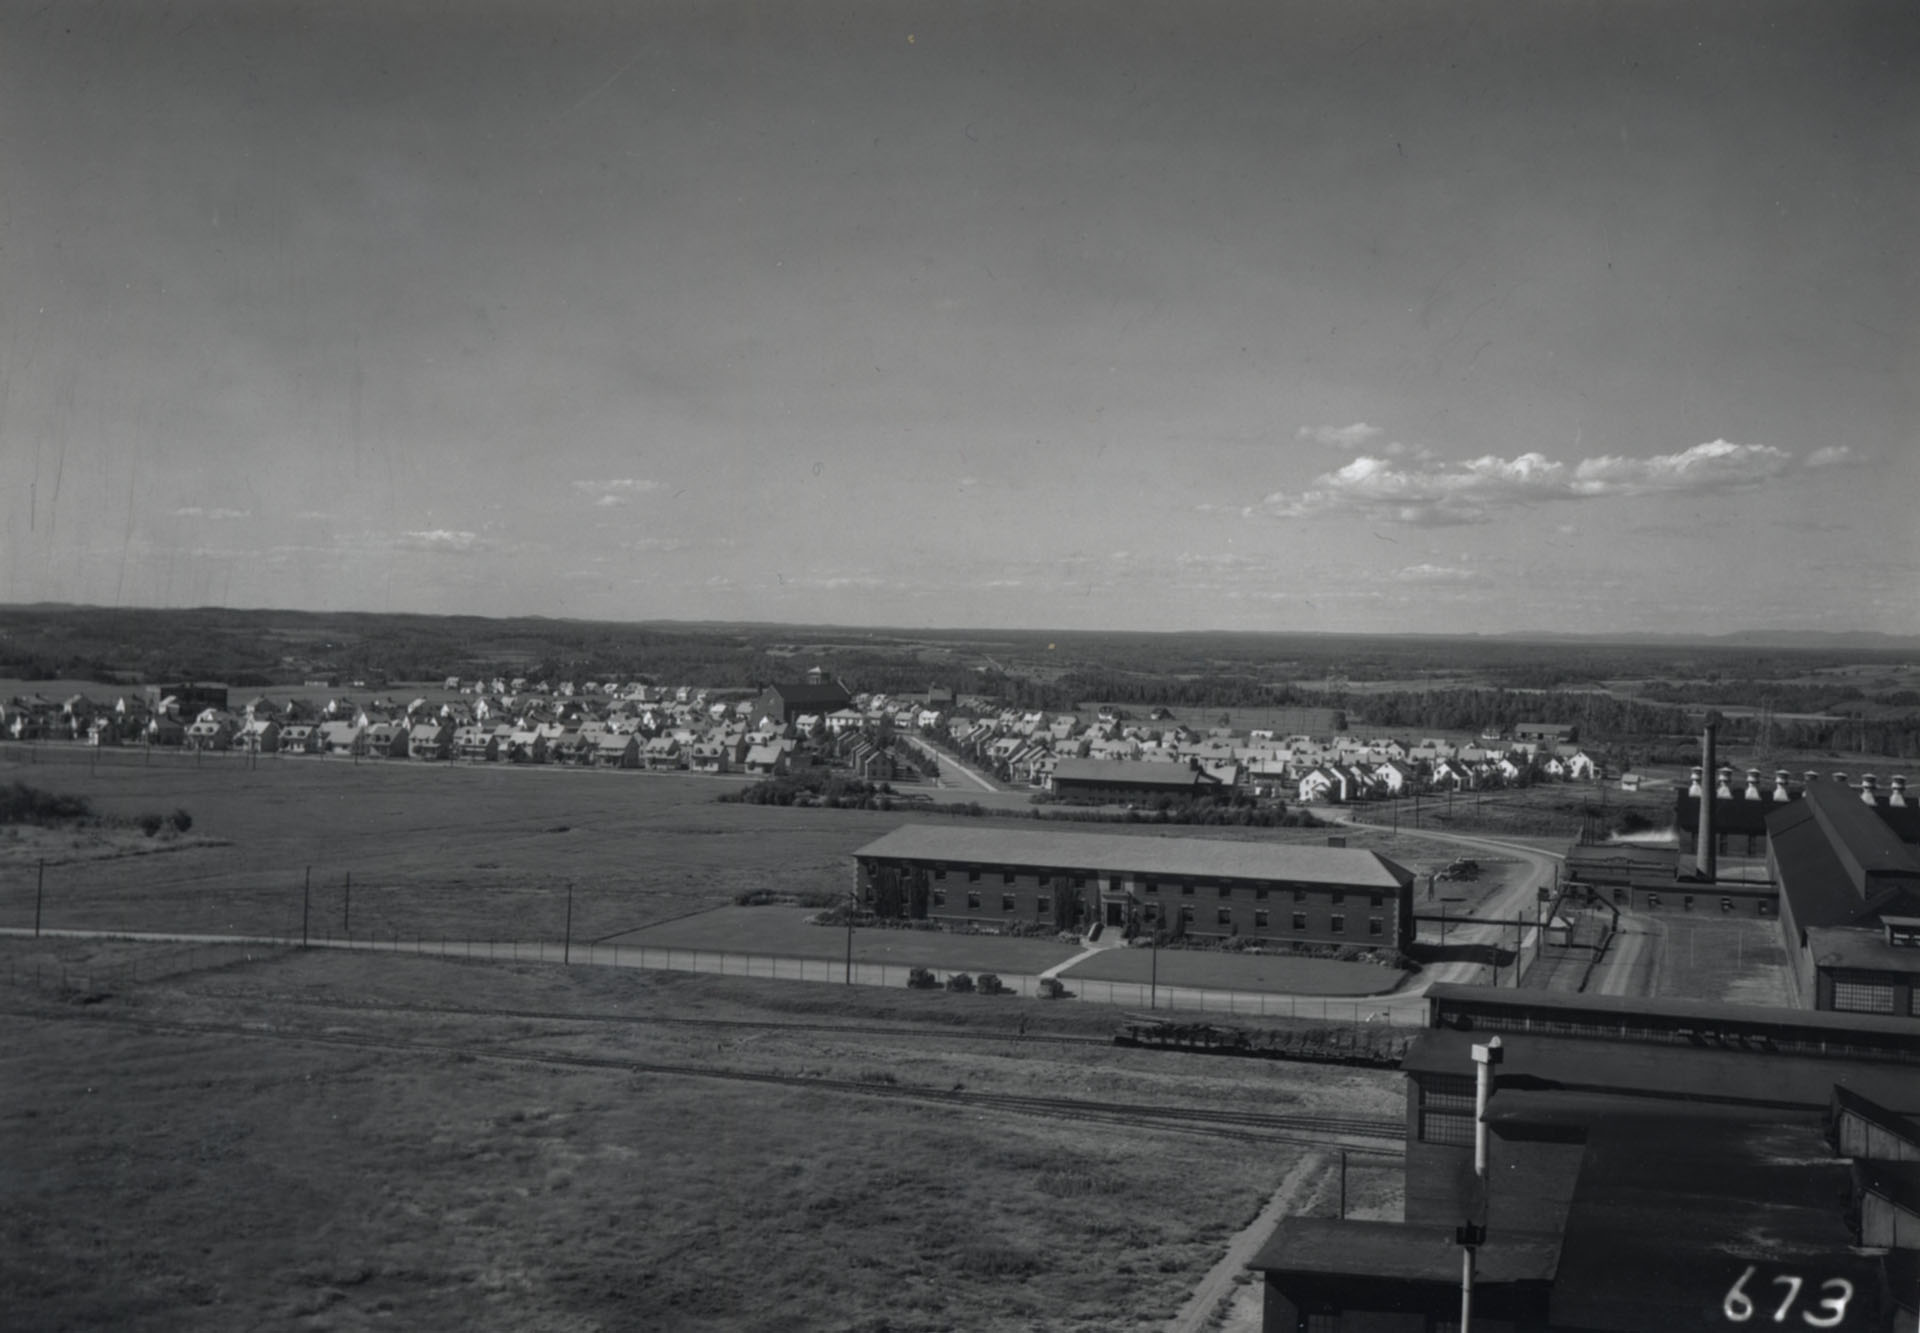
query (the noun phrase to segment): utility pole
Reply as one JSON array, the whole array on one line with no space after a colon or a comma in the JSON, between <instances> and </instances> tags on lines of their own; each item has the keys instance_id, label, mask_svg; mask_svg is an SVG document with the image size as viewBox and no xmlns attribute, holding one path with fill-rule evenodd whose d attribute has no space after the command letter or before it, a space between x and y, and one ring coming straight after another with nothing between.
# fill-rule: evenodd
<instances>
[{"instance_id":1,"label":"utility pole","mask_svg":"<svg viewBox=\"0 0 1920 1333\"><path fill-rule=\"evenodd\" d=\"M346 872L343 901L343 934L350 936L351 871Z\"/></svg>"},{"instance_id":2,"label":"utility pole","mask_svg":"<svg viewBox=\"0 0 1920 1333\"><path fill-rule=\"evenodd\" d=\"M854 920L858 905L857 877L855 885L850 883L845 953L845 985L851 986L852 982L851 973L853 957L854 929Z\"/></svg>"},{"instance_id":3,"label":"utility pole","mask_svg":"<svg viewBox=\"0 0 1920 1333\"><path fill-rule=\"evenodd\" d=\"M573 882L569 879L567 883L567 890L565 928L563 948L563 965L570 964L570 945L573 896Z\"/></svg>"},{"instance_id":4,"label":"utility pole","mask_svg":"<svg viewBox=\"0 0 1920 1333\"><path fill-rule=\"evenodd\" d=\"M44 873L45 863L43 857L38 863L36 886L35 917L34 932L36 939L41 933L42 907L44 883Z\"/></svg>"},{"instance_id":5,"label":"utility pole","mask_svg":"<svg viewBox=\"0 0 1920 1333\"><path fill-rule=\"evenodd\" d=\"M308 944L308 930L309 916L311 867L307 866L303 883L302 947L306 948Z\"/></svg>"}]
</instances>

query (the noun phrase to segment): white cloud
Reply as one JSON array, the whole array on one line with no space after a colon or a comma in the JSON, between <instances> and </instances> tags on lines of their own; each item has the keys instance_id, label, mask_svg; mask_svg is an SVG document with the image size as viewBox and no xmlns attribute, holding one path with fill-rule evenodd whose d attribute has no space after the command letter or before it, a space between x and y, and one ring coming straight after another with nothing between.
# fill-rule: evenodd
<instances>
[{"instance_id":1,"label":"white cloud","mask_svg":"<svg viewBox=\"0 0 1920 1333\"><path fill-rule=\"evenodd\" d=\"M1509 459L1491 455L1462 461L1402 463L1364 454L1297 493L1274 492L1261 503L1266 512L1282 518L1348 513L1412 525L1431 527L1489 522L1499 511L1537 503L1687 492L1725 491L1758 484L1780 475L1792 464L1792 454L1774 447L1717 440L1671 454L1640 458L1597 456L1569 465L1533 451Z\"/></svg>"},{"instance_id":2,"label":"white cloud","mask_svg":"<svg viewBox=\"0 0 1920 1333\"><path fill-rule=\"evenodd\" d=\"M1484 576L1476 571L1461 567L1436 565L1431 563L1420 563L1400 568L1393 576L1397 581L1427 584L1460 584L1484 581Z\"/></svg>"},{"instance_id":3,"label":"white cloud","mask_svg":"<svg viewBox=\"0 0 1920 1333\"><path fill-rule=\"evenodd\" d=\"M251 510L216 507L187 506L175 509L174 515L178 517L201 518L212 520L233 520L251 517Z\"/></svg>"},{"instance_id":4,"label":"white cloud","mask_svg":"<svg viewBox=\"0 0 1920 1333\"><path fill-rule=\"evenodd\" d=\"M1347 426L1338 427L1325 425L1299 428L1297 438L1327 446L1350 449L1360 447L1383 433L1382 429L1363 422L1357 422Z\"/></svg>"},{"instance_id":5,"label":"white cloud","mask_svg":"<svg viewBox=\"0 0 1920 1333\"><path fill-rule=\"evenodd\" d=\"M1850 461L1853 453L1849 446L1838 445L1836 446L1824 446L1812 452L1804 461L1804 465L1809 468L1814 468L1837 465Z\"/></svg>"},{"instance_id":6,"label":"white cloud","mask_svg":"<svg viewBox=\"0 0 1920 1333\"><path fill-rule=\"evenodd\" d=\"M436 529L401 533L393 542L397 548L417 551L447 553L469 553L486 545L476 532L460 530Z\"/></svg>"},{"instance_id":7,"label":"white cloud","mask_svg":"<svg viewBox=\"0 0 1920 1333\"><path fill-rule=\"evenodd\" d=\"M573 488L583 494L594 497L594 504L605 507L612 507L624 504L629 498L661 489L662 483L655 480L634 478L620 478L604 480L577 480L572 483Z\"/></svg>"}]
</instances>

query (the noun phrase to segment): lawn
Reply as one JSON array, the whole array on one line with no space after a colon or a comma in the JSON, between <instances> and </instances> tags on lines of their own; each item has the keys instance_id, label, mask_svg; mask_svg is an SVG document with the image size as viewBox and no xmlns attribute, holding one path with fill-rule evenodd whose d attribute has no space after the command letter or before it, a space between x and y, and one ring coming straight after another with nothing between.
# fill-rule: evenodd
<instances>
[{"instance_id":1,"label":"lawn","mask_svg":"<svg viewBox=\"0 0 1920 1333\"><path fill-rule=\"evenodd\" d=\"M831 990L728 979L291 952L69 1003L51 991L18 986L5 993L10 1037L0 1061L0 1196L9 1242L0 1252L0 1295L11 1326L132 1329L352 1328L997 1329L1142 1329L1160 1326L1298 1157L1284 1144L1250 1148L1122 1125L1085 1125L806 1087L519 1063L502 1055L560 1050L900 1085L1033 1089L1127 1101L1253 1105L1393 1115L1400 1093L1394 1076L1067 1045L855 1027L843 1033L779 1032L793 1017L787 998ZM833 994L819 1002L931 1006L980 1015L960 997ZM427 1039L455 1049L426 1054L348 1043ZM703 1030L684 1021L696 1013L749 1026ZM194 1023L238 1024L235 1032L179 1031Z\"/></svg>"},{"instance_id":2,"label":"lawn","mask_svg":"<svg viewBox=\"0 0 1920 1333\"><path fill-rule=\"evenodd\" d=\"M743 890L844 891L853 849L906 821L902 814L721 804L713 798L738 782L687 775L400 761L358 763L318 757L261 758L107 751L96 766L84 747L9 747L0 758L0 780L88 796L106 816L185 807L194 817L191 839L210 842L155 856L99 860L96 848L76 847L46 865L44 919L48 927L298 934L304 895L312 929L432 937L559 938L566 927L568 885L572 885L574 938L600 938L729 902ZM0 925L31 925L40 844L10 856L0 841Z\"/></svg>"},{"instance_id":3,"label":"lawn","mask_svg":"<svg viewBox=\"0 0 1920 1333\"><path fill-rule=\"evenodd\" d=\"M1383 994L1397 987L1406 974L1395 969L1369 964L1265 954L1260 955L1181 949L1158 950L1157 984L1290 994L1341 996ZM1106 950L1067 970L1064 976L1109 981L1148 983L1155 967L1154 950L1141 948Z\"/></svg>"},{"instance_id":4,"label":"lawn","mask_svg":"<svg viewBox=\"0 0 1920 1333\"><path fill-rule=\"evenodd\" d=\"M766 906L721 908L619 937L624 944L814 958L844 958L846 948L846 930L810 925L806 921L817 909ZM853 957L857 961L1033 975L1073 956L1080 949L1056 939L1016 938L901 929L855 929Z\"/></svg>"}]
</instances>

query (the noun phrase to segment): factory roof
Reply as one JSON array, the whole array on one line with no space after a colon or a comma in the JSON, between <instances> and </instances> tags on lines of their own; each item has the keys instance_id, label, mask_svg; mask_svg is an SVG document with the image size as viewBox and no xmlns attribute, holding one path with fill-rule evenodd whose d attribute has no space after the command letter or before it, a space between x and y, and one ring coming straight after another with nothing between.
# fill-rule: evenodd
<instances>
[{"instance_id":1,"label":"factory roof","mask_svg":"<svg viewBox=\"0 0 1920 1333\"><path fill-rule=\"evenodd\" d=\"M1361 889L1396 890L1412 883L1413 873L1372 851L1278 842L1007 829L906 824L855 851L857 857L964 863L1201 879L1236 879L1330 884Z\"/></svg>"}]
</instances>

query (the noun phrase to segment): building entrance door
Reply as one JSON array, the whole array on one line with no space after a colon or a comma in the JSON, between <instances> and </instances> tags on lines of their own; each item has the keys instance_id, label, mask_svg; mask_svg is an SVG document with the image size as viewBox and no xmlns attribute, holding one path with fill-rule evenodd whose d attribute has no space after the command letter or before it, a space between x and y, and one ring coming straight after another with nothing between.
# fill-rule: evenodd
<instances>
[{"instance_id":1,"label":"building entrance door","mask_svg":"<svg viewBox=\"0 0 1920 1333\"><path fill-rule=\"evenodd\" d=\"M1106 904L1105 924L1109 926L1125 926L1125 908L1121 901L1109 900Z\"/></svg>"}]
</instances>

